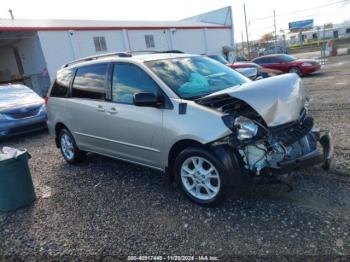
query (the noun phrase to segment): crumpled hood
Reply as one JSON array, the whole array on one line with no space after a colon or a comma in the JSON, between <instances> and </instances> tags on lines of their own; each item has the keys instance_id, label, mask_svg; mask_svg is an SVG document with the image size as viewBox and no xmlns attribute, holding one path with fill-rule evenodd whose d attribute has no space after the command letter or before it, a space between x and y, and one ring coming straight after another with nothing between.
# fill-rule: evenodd
<instances>
[{"instance_id":1,"label":"crumpled hood","mask_svg":"<svg viewBox=\"0 0 350 262\"><path fill-rule=\"evenodd\" d=\"M264 79L243 84L243 85L230 88L212 94L209 96L221 94L228 94L245 102L251 106L264 120L269 127L276 126L297 120L305 103L305 95L301 80L298 75L294 74L287 74Z\"/></svg>"}]
</instances>

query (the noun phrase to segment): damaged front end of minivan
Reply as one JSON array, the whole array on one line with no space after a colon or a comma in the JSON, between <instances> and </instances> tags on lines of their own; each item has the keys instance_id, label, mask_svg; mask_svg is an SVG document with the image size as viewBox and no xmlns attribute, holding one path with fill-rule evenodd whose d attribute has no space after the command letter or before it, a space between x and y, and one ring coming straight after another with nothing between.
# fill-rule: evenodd
<instances>
[{"instance_id":1,"label":"damaged front end of minivan","mask_svg":"<svg viewBox=\"0 0 350 262\"><path fill-rule=\"evenodd\" d=\"M333 148L331 135L329 131L314 128L313 118L308 115L308 102L305 97L300 78L294 74L282 75L274 78L245 84L239 87L224 90L196 100L200 104L217 110L223 113L223 120L227 127L233 132L228 136L215 141L209 144L220 154L220 150L225 147L226 153L231 150L235 158L239 158L245 171L255 176L271 176L279 174L285 174L314 165L322 165L325 170L329 169L332 164L333 154Z\"/></svg>"}]
</instances>

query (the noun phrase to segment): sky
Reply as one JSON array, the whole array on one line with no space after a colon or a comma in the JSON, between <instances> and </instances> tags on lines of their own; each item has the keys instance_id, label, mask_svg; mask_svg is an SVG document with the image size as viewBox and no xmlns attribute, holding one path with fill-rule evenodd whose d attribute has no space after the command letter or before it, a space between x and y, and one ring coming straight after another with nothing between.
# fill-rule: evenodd
<instances>
[{"instance_id":1,"label":"sky","mask_svg":"<svg viewBox=\"0 0 350 262\"><path fill-rule=\"evenodd\" d=\"M325 23L340 23L346 20L350 20L350 0L255 0L113 0L84 1L74 0L1 0L0 14L0 18L10 18L8 10L12 8L15 19L79 19L102 20L150 20L154 21L161 20L178 20L212 10L221 8L227 6L232 6L235 40L241 43L243 31L244 42L246 40L243 5L245 4L246 8L249 40L254 39L259 39L264 33L274 31L273 11L276 10L276 23L277 33L281 33L281 29L288 29L288 22L308 19L313 18L315 25L321 25Z\"/></svg>"}]
</instances>

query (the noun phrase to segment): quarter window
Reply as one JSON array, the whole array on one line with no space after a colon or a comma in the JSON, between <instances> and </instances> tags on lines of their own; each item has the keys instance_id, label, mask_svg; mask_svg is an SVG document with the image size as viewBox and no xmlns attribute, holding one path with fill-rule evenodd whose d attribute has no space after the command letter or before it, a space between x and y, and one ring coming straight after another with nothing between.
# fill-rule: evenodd
<instances>
[{"instance_id":1,"label":"quarter window","mask_svg":"<svg viewBox=\"0 0 350 262\"><path fill-rule=\"evenodd\" d=\"M57 73L57 77L53 85L50 96L53 97L67 97L68 95L68 93L70 82L74 75L74 70L68 69L64 70L62 70Z\"/></svg>"},{"instance_id":2,"label":"quarter window","mask_svg":"<svg viewBox=\"0 0 350 262\"><path fill-rule=\"evenodd\" d=\"M106 91L106 76L108 64L97 64L88 66L78 68L74 80L72 88L72 97L81 98L95 99L100 100L104 100Z\"/></svg>"},{"instance_id":3,"label":"quarter window","mask_svg":"<svg viewBox=\"0 0 350 262\"><path fill-rule=\"evenodd\" d=\"M145 35L146 48L153 48L155 47L154 36L152 35Z\"/></svg>"},{"instance_id":4,"label":"quarter window","mask_svg":"<svg viewBox=\"0 0 350 262\"><path fill-rule=\"evenodd\" d=\"M99 36L97 37L93 37L93 39L95 47L96 52L98 52L107 51L107 47L105 37Z\"/></svg>"},{"instance_id":5,"label":"quarter window","mask_svg":"<svg viewBox=\"0 0 350 262\"><path fill-rule=\"evenodd\" d=\"M124 63L114 65L113 73L112 86L112 100L115 102L127 104L133 104L133 94L140 92L151 92L157 94L158 89L158 85L154 81L148 74L136 65Z\"/></svg>"}]
</instances>

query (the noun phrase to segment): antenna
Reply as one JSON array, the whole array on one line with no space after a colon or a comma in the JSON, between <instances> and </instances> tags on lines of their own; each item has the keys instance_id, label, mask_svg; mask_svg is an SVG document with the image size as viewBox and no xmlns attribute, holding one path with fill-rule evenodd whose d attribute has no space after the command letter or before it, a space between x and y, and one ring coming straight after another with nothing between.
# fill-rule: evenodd
<instances>
[{"instance_id":1,"label":"antenna","mask_svg":"<svg viewBox=\"0 0 350 262\"><path fill-rule=\"evenodd\" d=\"M14 20L14 17L12 9L7 10L9 11L10 15L12 20Z\"/></svg>"}]
</instances>

